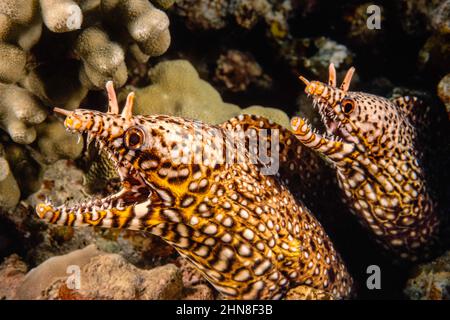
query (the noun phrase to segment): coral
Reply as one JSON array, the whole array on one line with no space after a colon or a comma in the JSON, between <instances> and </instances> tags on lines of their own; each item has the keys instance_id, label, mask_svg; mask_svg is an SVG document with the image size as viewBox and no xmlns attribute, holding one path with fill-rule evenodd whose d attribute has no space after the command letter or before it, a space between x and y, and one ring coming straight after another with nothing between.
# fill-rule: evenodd
<instances>
[{"instance_id":1,"label":"coral","mask_svg":"<svg viewBox=\"0 0 450 320\"><path fill-rule=\"evenodd\" d=\"M5 158L3 146L0 143L0 208L10 209L16 206L19 201L20 197L20 192L19 187L13 175L10 167L7 160Z\"/></svg>"},{"instance_id":2,"label":"coral","mask_svg":"<svg viewBox=\"0 0 450 320\"><path fill-rule=\"evenodd\" d=\"M102 0L102 9L105 15L107 15L115 22L119 19L125 24L129 34L137 44L144 54L151 56L158 56L164 53L170 45L169 20L166 14L153 6L146 0L129 0L125 1L109 0Z\"/></svg>"},{"instance_id":3,"label":"coral","mask_svg":"<svg viewBox=\"0 0 450 320\"><path fill-rule=\"evenodd\" d=\"M328 292L318 289L312 288L308 286L305 286L301 285L289 290L286 296L286 300L334 300L333 296L328 293Z\"/></svg>"},{"instance_id":4,"label":"coral","mask_svg":"<svg viewBox=\"0 0 450 320\"><path fill-rule=\"evenodd\" d=\"M180 274L178 268L172 264L168 264L163 266L148 270L140 270L130 264L120 255L109 254L94 259L82 269L82 280L85 284L82 291L82 294L92 299L139 299L146 300L177 299L181 297L183 287Z\"/></svg>"},{"instance_id":5,"label":"coral","mask_svg":"<svg viewBox=\"0 0 450 320\"><path fill-rule=\"evenodd\" d=\"M127 79L127 68L125 64L126 51L136 45L147 59L151 56L159 55L166 51L170 43L169 22L166 14L145 0L117 1L76 1L34 0L32 1L3 1L0 7L0 24L4 27L0 36L0 57L13 63L3 64L0 70L0 81L7 83L19 83L38 96L47 105L61 105L74 108L78 106L89 90L103 88L105 81L112 79L117 86L122 86ZM41 31L43 23L50 32ZM20 143L31 143L30 138Z\"/></svg>"},{"instance_id":6,"label":"coral","mask_svg":"<svg viewBox=\"0 0 450 320\"><path fill-rule=\"evenodd\" d=\"M124 300L135 300L180 299L183 287L179 270L173 263L147 270L140 270L125 260L120 254L106 254L98 251L91 245L84 249L73 252L67 255L49 259L28 274L24 283L18 292L18 297L22 298L45 299L55 299ZM79 288L67 288L68 276L65 269L70 265L77 265L80 269L80 281L83 285ZM25 289L32 290L25 294Z\"/></svg>"},{"instance_id":7,"label":"coral","mask_svg":"<svg viewBox=\"0 0 450 320\"><path fill-rule=\"evenodd\" d=\"M50 31L59 33L72 31L75 30L80 29L83 19L83 17L81 9L75 1L69 0L40 0L40 4L42 12L42 16L44 23Z\"/></svg>"},{"instance_id":8,"label":"coral","mask_svg":"<svg viewBox=\"0 0 450 320\"><path fill-rule=\"evenodd\" d=\"M239 1L234 1L230 6L229 10L234 16L237 24L245 28L250 29L257 23L260 18L270 14L272 7L269 1L263 0L243 0Z\"/></svg>"},{"instance_id":9,"label":"coral","mask_svg":"<svg viewBox=\"0 0 450 320\"><path fill-rule=\"evenodd\" d=\"M328 65L333 62L335 66L339 66L339 70L348 68L352 65L354 53L344 45L326 37L317 37L315 38L287 38L278 42L278 56L293 69L296 74L305 72L305 69L316 77L328 77ZM339 78L344 74L338 73Z\"/></svg>"},{"instance_id":10,"label":"coral","mask_svg":"<svg viewBox=\"0 0 450 320\"><path fill-rule=\"evenodd\" d=\"M121 87L127 81L127 69L125 63L125 54L120 45L111 41L107 33L99 27L94 26L84 30L77 39L75 43L75 53L79 56L83 63L83 67L80 71L80 80L86 87L97 88L103 86L108 79L112 79L116 86Z\"/></svg>"},{"instance_id":11,"label":"coral","mask_svg":"<svg viewBox=\"0 0 450 320\"><path fill-rule=\"evenodd\" d=\"M418 300L446 300L450 299L450 251L447 251L444 255L429 263L418 266L411 277L407 282L404 292L409 299Z\"/></svg>"},{"instance_id":12,"label":"coral","mask_svg":"<svg viewBox=\"0 0 450 320\"><path fill-rule=\"evenodd\" d=\"M432 13L431 24L435 31L436 31L441 34L450 34L450 1L448 0L447 1L443 1L440 5L436 7Z\"/></svg>"},{"instance_id":13,"label":"coral","mask_svg":"<svg viewBox=\"0 0 450 320\"><path fill-rule=\"evenodd\" d=\"M176 0L153 0L155 1L151 1L156 5L164 9L170 9L168 8L172 7Z\"/></svg>"},{"instance_id":14,"label":"coral","mask_svg":"<svg viewBox=\"0 0 450 320\"><path fill-rule=\"evenodd\" d=\"M47 260L35 268L29 271L20 287L18 288L15 299L35 299L41 295L42 290L51 285L55 278L67 276L67 268L72 265L78 265L80 268L89 262L94 257L101 254L94 245L90 245L80 250L73 251L65 255L53 257Z\"/></svg>"},{"instance_id":15,"label":"coral","mask_svg":"<svg viewBox=\"0 0 450 320\"><path fill-rule=\"evenodd\" d=\"M437 93L442 102L445 104L447 112L450 114L450 73L449 73L441 79L438 85L437 89Z\"/></svg>"},{"instance_id":16,"label":"coral","mask_svg":"<svg viewBox=\"0 0 450 320\"><path fill-rule=\"evenodd\" d=\"M47 167L43 175L43 181L40 189L28 199L29 203L33 205L38 202L50 198L56 202L62 203L71 200L80 200L84 198L85 194L83 190L83 174L80 170L76 169L70 161L66 160L60 160ZM70 174L66 173L70 172Z\"/></svg>"},{"instance_id":17,"label":"coral","mask_svg":"<svg viewBox=\"0 0 450 320\"><path fill-rule=\"evenodd\" d=\"M436 34L429 37L421 49L418 54L418 58L419 66L422 70L434 75L438 77L443 77L450 68L450 41L448 41L448 36L444 36Z\"/></svg>"},{"instance_id":18,"label":"coral","mask_svg":"<svg viewBox=\"0 0 450 320\"><path fill-rule=\"evenodd\" d=\"M79 62L74 60L59 60L54 63L42 63L32 68L27 75L20 83L41 100L44 104L49 106L62 105L68 108L74 108L78 107L80 103L87 95L89 88L83 85L79 79L80 67ZM59 67L64 63L64 68Z\"/></svg>"},{"instance_id":19,"label":"coral","mask_svg":"<svg viewBox=\"0 0 450 320\"><path fill-rule=\"evenodd\" d=\"M0 55L4 61L8 61L8 63L2 63L0 66L0 81L4 83L13 83L18 81L24 76L25 72L26 59L27 59L25 52L16 46L11 44L5 43L0 43Z\"/></svg>"},{"instance_id":20,"label":"coral","mask_svg":"<svg viewBox=\"0 0 450 320\"><path fill-rule=\"evenodd\" d=\"M438 8L440 4L444 5L443 3L447 1L437 0L402 0L397 3L398 9L401 14L399 15L403 30L405 33L410 34L421 35L430 30L432 22L434 16L433 12Z\"/></svg>"},{"instance_id":21,"label":"coral","mask_svg":"<svg viewBox=\"0 0 450 320\"><path fill-rule=\"evenodd\" d=\"M39 159L45 163L53 163L59 159L63 158L70 159L75 159L81 154L83 147L82 139L74 135L67 133L59 120L55 118L52 118L37 127L38 138L37 143L39 151Z\"/></svg>"},{"instance_id":22,"label":"coral","mask_svg":"<svg viewBox=\"0 0 450 320\"><path fill-rule=\"evenodd\" d=\"M428 73L438 78L444 76L450 67L450 48L449 44L450 22L450 0L418 0L412 1L402 0L399 4L401 12L401 20L404 32L410 35L428 37L418 55L419 66Z\"/></svg>"},{"instance_id":23,"label":"coral","mask_svg":"<svg viewBox=\"0 0 450 320\"><path fill-rule=\"evenodd\" d=\"M287 127L289 122L286 114L278 109L272 108L254 107L242 109L235 105L227 103L224 103L218 92L208 83L200 78L197 72L189 62L184 60L163 61L150 70L149 77L152 84L147 87L136 90L136 99L135 114L164 114L181 116L206 122L206 123L215 124L221 123L241 113L261 114L276 119L282 125Z\"/></svg>"},{"instance_id":24,"label":"coral","mask_svg":"<svg viewBox=\"0 0 450 320\"><path fill-rule=\"evenodd\" d=\"M264 20L268 30L268 34L276 38L281 38L287 35L288 31L287 19L290 15L293 8L291 1L285 1L279 4L279 1L261 0L242 0L232 1L216 0L212 1L198 0L183 0L175 2L176 13L182 16L186 19L186 24L191 28L207 30L212 29L221 29L227 26L230 17L234 18L235 23L243 28L250 29L254 27L259 20Z\"/></svg>"},{"instance_id":25,"label":"coral","mask_svg":"<svg viewBox=\"0 0 450 320\"><path fill-rule=\"evenodd\" d=\"M34 192L39 188L41 183L40 179L41 175L41 168L39 164L33 158L27 148L20 144L12 143L5 143L5 157L8 162L12 172L18 184L21 191L21 197L25 197ZM31 176L34 179L30 179Z\"/></svg>"},{"instance_id":26,"label":"coral","mask_svg":"<svg viewBox=\"0 0 450 320\"><path fill-rule=\"evenodd\" d=\"M203 121L210 123L219 123L225 121L238 113L239 107L235 105L224 103L218 92L209 84L205 81L200 79L197 72L188 61L179 60L173 61L161 62L149 71L149 77L152 84L150 86L136 90L136 97L135 114L164 114L182 116Z\"/></svg>"},{"instance_id":27,"label":"coral","mask_svg":"<svg viewBox=\"0 0 450 320\"><path fill-rule=\"evenodd\" d=\"M0 300L10 300L14 298L16 293L17 288L21 285L24 280L27 269L28 269L26 265L17 254L13 254L5 259L0 266L0 281L2 285L0 287Z\"/></svg>"},{"instance_id":28,"label":"coral","mask_svg":"<svg viewBox=\"0 0 450 320\"><path fill-rule=\"evenodd\" d=\"M279 124L288 129L288 125L287 127L289 117L284 112L277 108L259 106L255 105L256 106L251 106L243 109L242 108L240 113L245 114L252 114L262 116L273 121L274 122Z\"/></svg>"},{"instance_id":29,"label":"coral","mask_svg":"<svg viewBox=\"0 0 450 320\"><path fill-rule=\"evenodd\" d=\"M185 0L181 1L177 1L175 7L178 14L186 18L188 26L192 28L209 29L220 29L225 27L228 10L228 5L227 1L221 0L213 1L191 0Z\"/></svg>"},{"instance_id":30,"label":"coral","mask_svg":"<svg viewBox=\"0 0 450 320\"><path fill-rule=\"evenodd\" d=\"M353 54L347 47L327 38L321 37L313 40L313 48L316 48L316 53L311 56L303 58L303 67L306 68L314 75L321 78L326 78L328 75L328 67L331 62L337 67L335 68L342 70L347 67L351 66L353 59Z\"/></svg>"},{"instance_id":31,"label":"coral","mask_svg":"<svg viewBox=\"0 0 450 320\"><path fill-rule=\"evenodd\" d=\"M441 34L449 34L450 32L450 1L448 0L446 1L442 1L442 3L434 9L431 15L431 24L435 31Z\"/></svg>"},{"instance_id":32,"label":"coral","mask_svg":"<svg viewBox=\"0 0 450 320\"><path fill-rule=\"evenodd\" d=\"M33 126L34 125L41 123L46 119L47 113L38 100L26 90L15 85L10 85L0 84L0 127L6 131L15 142L25 144L32 143L36 138L36 132Z\"/></svg>"},{"instance_id":33,"label":"coral","mask_svg":"<svg viewBox=\"0 0 450 320\"><path fill-rule=\"evenodd\" d=\"M226 53L221 55L217 62L217 67L215 71L215 80L224 84L227 89L234 92L245 91L252 83L266 88L271 86L271 79L266 75L264 75L261 67L255 60L251 54L246 53L236 50L228 50Z\"/></svg>"},{"instance_id":34,"label":"coral","mask_svg":"<svg viewBox=\"0 0 450 320\"><path fill-rule=\"evenodd\" d=\"M102 89L107 80L113 80L117 88L123 86L128 78L126 60L146 61L152 56L156 56L165 52L170 44L169 21L166 14L146 0L115 1L109 0L82 0L78 1L66 0L6 0L0 2L0 59L6 62L0 63L0 126L16 143L30 145L29 151L33 157L42 163L48 164L62 158L76 159L82 151L82 143L76 144L77 138L65 132L61 123L52 118L47 119L47 107L60 106L75 109L85 99L90 90ZM170 1L160 1L161 7L170 7ZM10 204L14 202L15 197L11 197ZM9 167L15 166L10 162Z\"/></svg>"},{"instance_id":35,"label":"coral","mask_svg":"<svg viewBox=\"0 0 450 320\"><path fill-rule=\"evenodd\" d=\"M374 49L382 48L383 39L386 37L386 32L387 28L385 24L386 16L384 7L377 4L377 7L380 8L380 29L372 28L368 28L367 24L370 16L367 11L368 6L376 5L375 3L370 2L358 5L351 10L344 18L344 21L349 25L349 29L347 36L353 44L364 47L371 44Z\"/></svg>"}]
</instances>

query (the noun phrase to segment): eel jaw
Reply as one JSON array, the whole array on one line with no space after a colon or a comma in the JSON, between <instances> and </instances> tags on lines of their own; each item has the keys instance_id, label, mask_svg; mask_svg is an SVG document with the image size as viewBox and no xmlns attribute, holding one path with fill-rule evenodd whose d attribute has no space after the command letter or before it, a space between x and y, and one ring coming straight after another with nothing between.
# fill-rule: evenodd
<instances>
[{"instance_id":1,"label":"eel jaw","mask_svg":"<svg viewBox=\"0 0 450 320\"><path fill-rule=\"evenodd\" d=\"M332 62L329 67L329 78L328 85L318 81L310 81L302 76L298 77L306 85L305 90L309 97L313 97L313 107L318 109L322 122L326 128L326 134L322 135L317 132L304 118L296 117L292 119L291 124L294 133L301 142L308 147L316 150L333 162L337 164L345 163L355 156L356 142L350 133L352 126L342 113L337 111L340 107L340 103L347 93L349 88L350 82L355 70L354 68L350 68L347 73L339 89L336 85L336 71Z\"/></svg>"},{"instance_id":2,"label":"eel jaw","mask_svg":"<svg viewBox=\"0 0 450 320\"><path fill-rule=\"evenodd\" d=\"M151 192L147 195L136 191L136 186L144 184L143 180L139 173L125 157L114 151L113 142L108 141L106 137L99 133L88 129L88 125L77 117L76 111L71 111L59 108L54 108L55 112L66 116L64 123L66 130L80 135L87 134L87 144L94 142L99 152L104 151L107 153L108 157L113 163L120 178L122 187L120 191L114 194L101 198L92 198L87 201L69 206L65 204L58 206L54 206L52 202L48 199L36 206L36 212L39 218L43 219L51 223L60 223L59 218L61 214L71 212L80 215L85 212L96 212L104 210L110 210L114 208L118 210L123 210L127 206L150 196ZM118 115L118 109L117 101L112 82L106 84L109 100L108 114ZM132 116L132 110L134 97L134 93L129 93L126 105L120 117L130 120Z\"/></svg>"},{"instance_id":3,"label":"eel jaw","mask_svg":"<svg viewBox=\"0 0 450 320\"><path fill-rule=\"evenodd\" d=\"M339 137L322 135L313 128L311 126L306 119L299 117L295 117L290 121L295 135L304 145L317 151L334 163L338 164L342 164L346 163L346 160L351 158L352 153L355 151L355 145L352 143L344 142Z\"/></svg>"}]
</instances>

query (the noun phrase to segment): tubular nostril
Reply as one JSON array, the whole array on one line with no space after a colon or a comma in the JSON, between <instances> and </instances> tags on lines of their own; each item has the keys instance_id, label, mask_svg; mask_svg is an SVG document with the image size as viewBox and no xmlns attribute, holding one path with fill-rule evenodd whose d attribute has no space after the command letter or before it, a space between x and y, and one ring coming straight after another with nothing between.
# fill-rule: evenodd
<instances>
[{"instance_id":1,"label":"tubular nostril","mask_svg":"<svg viewBox=\"0 0 450 320\"><path fill-rule=\"evenodd\" d=\"M65 127L71 128L73 125L73 118L70 116L66 118L64 122Z\"/></svg>"},{"instance_id":2,"label":"tubular nostril","mask_svg":"<svg viewBox=\"0 0 450 320\"><path fill-rule=\"evenodd\" d=\"M47 205L41 203L36 206L35 210L37 214L40 219L44 219L47 211Z\"/></svg>"}]
</instances>

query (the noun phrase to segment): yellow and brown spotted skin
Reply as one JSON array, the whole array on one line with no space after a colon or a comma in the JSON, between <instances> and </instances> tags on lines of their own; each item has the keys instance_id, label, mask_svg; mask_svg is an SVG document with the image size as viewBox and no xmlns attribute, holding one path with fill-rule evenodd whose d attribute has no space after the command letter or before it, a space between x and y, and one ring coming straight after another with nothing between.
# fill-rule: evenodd
<instances>
[{"instance_id":1,"label":"yellow and brown spotted skin","mask_svg":"<svg viewBox=\"0 0 450 320\"><path fill-rule=\"evenodd\" d=\"M278 299L283 297L289 288L304 285L323 290L338 298L348 297L352 287L352 281L339 255L320 224L303 204L295 199L277 175L265 175L261 173L262 163L249 161L249 151L244 148L233 148L241 123L257 128L270 126L280 130L283 141L289 137L289 144L296 148L296 158L288 158L288 149L280 153L280 165L288 165L301 155L302 147L288 131L262 118L243 115L220 126L211 126L191 120L167 116L132 116L130 110L126 110L120 115L114 112L104 113L82 109L71 112L64 111L66 127L77 132L86 132L100 143L102 149L109 153L116 164L122 181L122 191L108 197L72 207L62 206L56 207L49 203L39 204L36 209L38 216L52 223L75 226L86 225L147 231L159 236L175 247L178 252L192 263L225 297L235 299ZM242 161L218 162L218 153L225 150L226 145L231 150L238 150L235 156ZM219 134L223 134L223 145L217 146ZM300 169L295 164L289 168L294 171ZM203 154L202 162L193 158ZM203 134L202 140L196 139L199 133Z\"/></svg>"},{"instance_id":2,"label":"yellow and brown spotted skin","mask_svg":"<svg viewBox=\"0 0 450 320\"><path fill-rule=\"evenodd\" d=\"M430 195L421 161L417 139L417 129L414 125L411 110L415 108L424 108L417 98L404 97L392 101L381 97L365 93L347 91L353 72L353 67L349 72L340 88L336 87L336 81L334 67L330 65L330 79L328 84L302 79L306 84L305 92L312 96L328 132L324 136L316 132L303 118L293 118L292 123L295 134L303 144L320 152L335 165L338 179L346 200L360 220L386 248L400 258L414 261L428 256L431 248L436 245L440 223L434 202Z\"/></svg>"}]
</instances>

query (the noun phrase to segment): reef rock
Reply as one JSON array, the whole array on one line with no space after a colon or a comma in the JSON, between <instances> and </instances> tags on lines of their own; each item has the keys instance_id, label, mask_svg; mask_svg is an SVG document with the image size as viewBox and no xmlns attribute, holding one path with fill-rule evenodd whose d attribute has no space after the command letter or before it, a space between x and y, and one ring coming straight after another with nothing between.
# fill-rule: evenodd
<instances>
[{"instance_id":1,"label":"reef rock","mask_svg":"<svg viewBox=\"0 0 450 320\"><path fill-rule=\"evenodd\" d=\"M225 86L229 90L235 92L239 92L247 90L249 86L253 84L265 88L270 87L271 83L271 78L264 74L262 68L256 61L252 55L238 50L229 50L220 56L217 62L217 67L215 71L215 80Z\"/></svg>"},{"instance_id":2,"label":"reef rock","mask_svg":"<svg viewBox=\"0 0 450 320\"><path fill-rule=\"evenodd\" d=\"M15 296L17 288L21 285L24 280L27 269L26 265L20 258L17 254L13 254L5 259L0 266L0 284L1 282L0 291L0 300L8 299L13 299Z\"/></svg>"},{"instance_id":3,"label":"reef rock","mask_svg":"<svg viewBox=\"0 0 450 320\"><path fill-rule=\"evenodd\" d=\"M286 300L334 300L332 295L329 293L325 291L307 286L302 285L294 288L290 289L286 295Z\"/></svg>"},{"instance_id":4,"label":"reef rock","mask_svg":"<svg viewBox=\"0 0 450 320\"><path fill-rule=\"evenodd\" d=\"M78 299L101 300L134 300L179 299L182 294L182 287L181 274L176 266L169 264L149 270L143 270L137 268L125 260L122 256L115 254L102 254L94 257L86 264L80 266L80 276L79 280L73 279L71 275L52 280L55 280L40 293L39 299Z\"/></svg>"},{"instance_id":5,"label":"reef rock","mask_svg":"<svg viewBox=\"0 0 450 320\"><path fill-rule=\"evenodd\" d=\"M449 73L441 79L438 85L437 92L438 95L442 102L445 104L447 112L448 112L450 116L450 73Z\"/></svg>"},{"instance_id":6,"label":"reef rock","mask_svg":"<svg viewBox=\"0 0 450 320\"><path fill-rule=\"evenodd\" d=\"M77 250L65 255L53 257L47 260L35 268L28 272L22 284L18 289L15 298L18 299L36 299L40 297L43 290L49 287L55 278L67 276L68 266L77 266L80 268L89 262L91 258L100 254L100 253L94 245L90 245L83 249Z\"/></svg>"},{"instance_id":7,"label":"reef rock","mask_svg":"<svg viewBox=\"0 0 450 320\"><path fill-rule=\"evenodd\" d=\"M450 300L450 251L447 251L444 255L429 263L418 266L415 270L414 274L407 282L406 287L404 290L405 295L410 299L417 300Z\"/></svg>"},{"instance_id":8,"label":"reef rock","mask_svg":"<svg viewBox=\"0 0 450 320\"><path fill-rule=\"evenodd\" d=\"M197 284L199 285L192 286L184 290L184 295L182 299L187 300L214 300L215 298L215 294L213 290L208 285L204 284Z\"/></svg>"}]
</instances>

